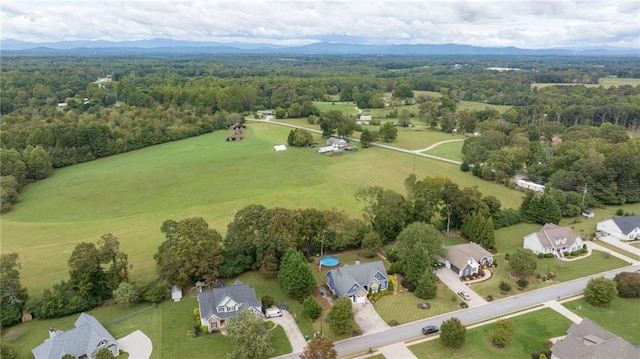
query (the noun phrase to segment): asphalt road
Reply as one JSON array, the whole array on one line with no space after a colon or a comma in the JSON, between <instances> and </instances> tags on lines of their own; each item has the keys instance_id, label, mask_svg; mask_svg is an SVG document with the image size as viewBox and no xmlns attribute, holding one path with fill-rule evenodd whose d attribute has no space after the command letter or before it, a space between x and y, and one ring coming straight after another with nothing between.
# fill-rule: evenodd
<instances>
[{"instance_id":1,"label":"asphalt road","mask_svg":"<svg viewBox=\"0 0 640 359\"><path fill-rule=\"evenodd\" d=\"M491 319L539 305L547 301L556 299L560 297L568 297L577 295L582 293L589 279L602 276L613 278L617 273L625 271L629 272L640 271L640 266L628 266L623 268L578 279L571 281L491 302L481 306L466 309L395 327L379 332L347 339L334 343L335 348L338 353L338 357L345 357L364 352L371 348L375 348L422 337L421 328L426 325L439 325L451 317L457 317L463 324L467 325ZM293 353L277 358L288 359L299 358L299 353Z\"/></svg>"}]
</instances>

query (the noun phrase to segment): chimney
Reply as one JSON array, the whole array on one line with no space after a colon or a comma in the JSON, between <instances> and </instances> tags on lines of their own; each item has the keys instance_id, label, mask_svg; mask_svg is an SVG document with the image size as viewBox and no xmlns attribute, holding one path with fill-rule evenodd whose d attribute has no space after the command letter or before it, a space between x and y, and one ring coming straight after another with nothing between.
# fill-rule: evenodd
<instances>
[{"instance_id":1,"label":"chimney","mask_svg":"<svg viewBox=\"0 0 640 359\"><path fill-rule=\"evenodd\" d=\"M49 337L52 338L56 336L56 330L52 327L50 327L49 330Z\"/></svg>"}]
</instances>

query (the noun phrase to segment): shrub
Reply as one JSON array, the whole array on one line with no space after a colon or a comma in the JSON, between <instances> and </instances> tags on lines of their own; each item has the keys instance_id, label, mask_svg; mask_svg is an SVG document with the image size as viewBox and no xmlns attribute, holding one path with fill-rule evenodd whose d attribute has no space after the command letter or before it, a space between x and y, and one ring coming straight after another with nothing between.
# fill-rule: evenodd
<instances>
[{"instance_id":1,"label":"shrub","mask_svg":"<svg viewBox=\"0 0 640 359\"><path fill-rule=\"evenodd\" d=\"M509 260L510 259L510 255L511 254L507 253L505 255L505 260Z\"/></svg>"},{"instance_id":2,"label":"shrub","mask_svg":"<svg viewBox=\"0 0 640 359\"><path fill-rule=\"evenodd\" d=\"M616 282L610 279L603 277L596 278L590 279L584 291L584 295L587 302L595 306L607 307L615 297L617 295Z\"/></svg>"},{"instance_id":3,"label":"shrub","mask_svg":"<svg viewBox=\"0 0 640 359\"><path fill-rule=\"evenodd\" d=\"M397 320L393 319L391 320L389 320L388 323L389 326L396 326L400 324Z\"/></svg>"},{"instance_id":4,"label":"shrub","mask_svg":"<svg viewBox=\"0 0 640 359\"><path fill-rule=\"evenodd\" d=\"M565 251L564 253L563 251L563 254L566 258L566 256L570 256L570 252Z\"/></svg>"},{"instance_id":5,"label":"shrub","mask_svg":"<svg viewBox=\"0 0 640 359\"><path fill-rule=\"evenodd\" d=\"M503 348L510 344L513 336L513 330L514 330L512 321L507 320L497 320L492 338L492 342L496 347Z\"/></svg>"},{"instance_id":6,"label":"shrub","mask_svg":"<svg viewBox=\"0 0 640 359\"><path fill-rule=\"evenodd\" d=\"M550 279L551 279L555 278L555 274L552 272L548 272L547 274L547 278Z\"/></svg>"},{"instance_id":7,"label":"shrub","mask_svg":"<svg viewBox=\"0 0 640 359\"><path fill-rule=\"evenodd\" d=\"M390 247L386 249L385 254L387 258L390 263L394 263L398 261L399 259L398 252L396 248L394 247Z\"/></svg>"},{"instance_id":8,"label":"shrub","mask_svg":"<svg viewBox=\"0 0 640 359\"><path fill-rule=\"evenodd\" d=\"M392 262L387 273L390 274L400 273L401 274L403 273L402 266L401 262Z\"/></svg>"},{"instance_id":9,"label":"shrub","mask_svg":"<svg viewBox=\"0 0 640 359\"><path fill-rule=\"evenodd\" d=\"M312 321L316 320L322 312L322 308L320 304L316 300L313 296L308 296L303 302L303 314L309 318Z\"/></svg>"},{"instance_id":10,"label":"shrub","mask_svg":"<svg viewBox=\"0 0 640 359\"><path fill-rule=\"evenodd\" d=\"M465 302L461 302L460 305L461 308L468 308L468 304Z\"/></svg>"},{"instance_id":11,"label":"shrub","mask_svg":"<svg viewBox=\"0 0 640 359\"><path fill-rule=\"evenodd\" d=\"M508 283L505 281L501 281L499 284L499 289L504 292L509 292L512 288L512 286Z\"/></svg>"},{"instance_id":12,"label":"shrub","mask_svg":"<svg viewBox=\"0 0 640 359\"><path fill-rule=\"evenodd\" d=\"M271 296L267 294L266 294L261 297L262 306L263 310L267 309L268 308L273 307L275 303L275 299Z\"/></svg>"},{"instance_id":13,"label":"shrub","mask_svg":"<svg viewBox=\"0 0 640 359\"><path fill-rule=\"evenodd\" d=\"M546 282L548 278L547 275L542 275L540 279L544 282Z\"/></svg>"},{"instance_id":14,"label":"shrub","mask_svg":"<svg viewBox=\"0 0 640 359\"><path fill-rule=\"evenodd\" d=\"M206 325L202 325L204 326L201 326L201 333L206 334L210 333L209 332L209 330L207 326Z\"/></svg>"},{"instance_id":15,"label":"shrub","mask_svg":"<svg viewBox=\"0 0 640 359\"><path fill-rule=\"evenodd\" d=\"M618 216L621 216L625 214L623 213L625 213L623 208L619 208L616 212L617 217Z\"/></svg>"},{"instance_id":16,"label":"shrub","mask_svg":"<svg viewBox=\"0 0 640 359\"><path fill-rule=\"evenodd\" d=\"M494 298L490 293L488 296L487 294L486 300L490 302L494 300Z\"/></svg>"},{"instance_id":17,"label":"shrub","mask_svg":"<svg viewBox=\"0 0 640 359\"><path fill-rule=\"evenodd\" d=\"M616 283L618 294L618 296L625 298L640 298L640 273L636 272L623 272L618 274L613 278Z\"/></svg>"},{"instance_id":18,"label":"shrub","mask_svg":"<svg viewBox=\"0 0 640 359\"><path fill-rule=\"evenodd\" d=\"M544 258L552 258L554 257L553 253L545 253L544 256Z\"/></svg>"},{"instance_id":19,"label":"shrub","mask_svg":"<svg viewBox=\"0 0 640 359\"><path fill-rule=\"evenodd\" d=\"M524 278L521 278L517 280L517 285L521 288L526 288L528 286L529 282L528 280Z\"/></svg>"}]
</instances>

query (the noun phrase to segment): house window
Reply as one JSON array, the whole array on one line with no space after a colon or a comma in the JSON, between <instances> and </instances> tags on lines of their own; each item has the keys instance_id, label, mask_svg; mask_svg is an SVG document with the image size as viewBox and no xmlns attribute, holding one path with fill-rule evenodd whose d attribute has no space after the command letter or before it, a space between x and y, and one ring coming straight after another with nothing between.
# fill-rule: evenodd
<instances>
[{"instance_id":1,"label":"house window","mask_svg":"<svg viewBox=\"0 0 640 359\"><path fill-rule=\"evenodd\" d=\"M227 311L225 310L228 308L221 306L219 307L218 308L218 312L222 313Z\"/></svg>"}]
</instances>

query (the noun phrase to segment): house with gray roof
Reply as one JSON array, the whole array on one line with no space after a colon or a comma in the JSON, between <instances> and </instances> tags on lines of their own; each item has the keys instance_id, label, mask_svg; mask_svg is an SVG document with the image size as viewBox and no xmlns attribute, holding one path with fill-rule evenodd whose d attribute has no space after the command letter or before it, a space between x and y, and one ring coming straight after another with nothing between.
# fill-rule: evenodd
<instances>
[{"instance_id":1,"label":"house with gray roof","mask_svg":"<svg viewBox=\"0 0 640 359\"><path fill-rule=\"evenodd\" d=\"M49 338L45 340L42 344L32 350L35 359L59 359L68 354L78 358L83 358L90 359L95 358L97 354L101 349L106 348L116 357L119 353L119 345L115 338L98 322L96 318L83 312L78 318L74 324L74 328L67 331L56 330L52 328L49 329Z\"/></svg>"},{"instance_id":2,"label":"house with gray roof","mask_svg":"<svg viewBox=\"0 0 640 359\"><path fill-rule=\"evenodd\" d=\"M357 261L355 265L345 265L327 272L327 284L334 294L340 297L349 297L353 303L364 303L369 293L377 293L378 291L387 290L389 286L389 279L386 270L382 261L378 261L361 264Z\"/></svg>"},{"instance_id":3,"label":"house with gray roof","mask_svg":"<svg viewBox=\"0 0 640 359\"><path fill-rule=\"evenodd\" d=\"M597 230L604 234L613 236L622 240L629 241L637 239L640 239L640 215L631 216L616 217L597 223Z\"/></svg>"},{"instance_id":4,"label":"house with gray roof","mask_svg":"<svg viewBox=\"0 0 640 359\"><path fill-rule=\"evenodd\" d=\"M215 288L208 291L203 291L198 293L198 299L200 318L202 326L207 326L209 333L218 331L225 327L227 321L231 319L242 310L248 309L258 315L263 315L262 310L262 303L257 299L255 290L237 279L231 286Z\"/></svg>"},{"instance_id":5,"label":"house with gray roof","mask_svg":"<svg viewBox=\"0 0 640 359\"><path fill-rule=\"evenodd\" d=\"M556 359L640 359L640 348L637 347L609 332L585 317L580 324L573 324L568 330L566 337L556 342L550 349L552 353L551 358Z\"/></svg>"},{"instance_id":6,"label":"house with gray roof","mask_svg":"<svg viewBox=\"0 0 640 359\"><path fill-rule=\"evenodd\" d=\"M480 273L479 272L480 268L484 265L488 266L493 264L494 257L492 253L474 242L469 242L445 247L446 256L442 260L442 262L446 267L451 269L461 277Z\"/></svg>"},{"instance_id":7,"label":"house with gray roof","mask_svg":"<svg viewBox=\"0 0 640 359\"><path fill-rule=\"evenodd\" d=\"M528 249L537 254L542 253L542 254L551 253L556 257L560 258L564 257L564 252L573 252L582 249L584 246L584 242L581 237L573 233L570 227L560 227L551 223L547 223L542 227L540 231L531 233L524 237L523 248Z\"/></svg>"}]
</instances>

